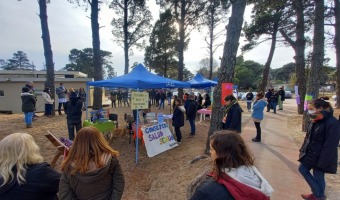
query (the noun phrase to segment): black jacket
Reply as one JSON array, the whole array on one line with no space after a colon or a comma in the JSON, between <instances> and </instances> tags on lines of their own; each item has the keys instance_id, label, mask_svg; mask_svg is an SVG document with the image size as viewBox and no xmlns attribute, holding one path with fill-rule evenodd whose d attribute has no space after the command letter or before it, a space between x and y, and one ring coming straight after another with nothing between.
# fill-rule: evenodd
<instances>
[{"instance_id":1,"label":"black jacket","mask_svg":"<svg viewBox=\"0 0 340 200\"><path fill-rule=\"evenodd\" d=\"M225 186L218 183L211 177L209 177L202 183L198 186L197 187L194 193L191 197L190 200L234 200L234 199Z\"/></svg>"},{"instance_id":2,"label":"black jacket","mask_svg":"<svg viewBox=\"0 0 340 200\"><path fill-rule=\"evenodd\" d=\"M184 126L184 112L185 112L183 108L183 112L178 106L176 107L175 107L172 119L172 126L176 127L180 127Z\"/></svg>"},{"instance_id":3,"label":"black jacket","mask_svg":"<svg viewBox=\"0 0 340 200\"><path fill-rule=\"evenodd\" d=\"M273 92L269 91L265 94L265 98L267 98L267 100L269 103L272 95L272 93Z\"/></svg>"},{"instance_id":4,"label":"black jacket","mask_svg":"<svg viewBox=\"0 0 340 200\"><path fill-rule=\"evenodd\" d=\"M284 101L285 99L285 91L282 89L281 88L278 92L278 95L282 96L281 97L281 101Z\"/></svg>"},{"instance_id":5,"label":"black jacket","mask_svg":"<svg viewBox=\"0 0 340 200\"><path fill-rule=\"evenodd\" d=\"M79 99L78 97L74 98L70 98L72 99L66 103L64 107L67 115L67 120L70 122L77 123L81 123L82 109L82 103Z\"/></svg>"},{"instance_id":6,"label":"black jacket","mask_svg":"<svg viewBox=\"0 0 340 200\"><path fill-rule=\"evenodd\" d=\"M227 118L226 122L223 126L224 129L229 130L233 130L239 132L241 132L242 120L242 114L243 110L242 109L238 103L232 105L227 114Z\"/></svg>"},{"instance_id":7,"label":"black jacket","mask_svg":"<svg viewBox=\"0 0 340 200\"><path fill-rule=\"evenodd\" d=\"M0 188L0 200L14 200L18 199L23 200L56 200L58 199L57 195L59 187L60 174L51 167L48 163L44 162L45 163L41 163L30 165L28 165L26 174L25 179L26 179L26 183L19 185L15 177L12 181L1 187ZM3 182L3 180L0 176L0 186ZM13 174L16 174L15 169Z\"/></svg>"},{"instance_id":8,"label":"black jacket","mask_svg":"<svg viewBox=\"0 0 340 200\"><path fill-rule=\"evenodd\" d=\"M35 111L35 107L36 101L33 95L34 94L28 93L23 93L21 94L22 104L22 112L26 113L29 112L33 112Z\"/></svg>"},{"instance_id":9,"label":"black jacket","mask_svg":"<svg viewBox=\"0 0 340 200\"><path fill-rule=\"evenodd\" d=\"M246 100L253 100L254 96L255 95L251 92L248 92L246 95Z\"/></svg>"},{"instance_id":10,"label":"black jacket","mask_svg":"<svg viewBox=\"0 0 340 200\"><path fill-rule=\"evenodd\" d=\"M187 119L191 120L195 120L196 119L197 107L198 106L197 102L193 100L189 100L188 106L186 110L187 118Z\"/></svg>"},{"instance_id":11,"label":"black jacket","mask_svg":"<svg viewBox=\"0 0 340 200\"><path fill-rule=\"evenodd\" d=\"M279 98L278 93L273 93L270 98L270 101L273 102L278 102L278 96Z\"/></svg>"},{"instance_id":12,"label":"black jacket","mask_svg":"<svg viewBox=\"0 0 340 200\"><path fill-rule=\"evenodd\" d=\"M337 172L338 160L338 147L340 135L340 124L335 117L333 117L333 112L321 111L324 115L323 119L316 122L315 123L311 122L308 128L304 142L300 150L299 161L305 165L312 168L316 168L326 173L330 173L334 174Z\"/></svg>"}]
</instances>

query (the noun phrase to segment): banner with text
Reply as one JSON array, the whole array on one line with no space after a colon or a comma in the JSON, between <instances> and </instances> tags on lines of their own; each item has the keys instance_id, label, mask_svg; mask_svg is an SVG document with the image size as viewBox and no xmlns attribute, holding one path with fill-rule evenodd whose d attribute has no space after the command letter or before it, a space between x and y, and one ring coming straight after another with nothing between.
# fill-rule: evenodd
<instances>
[{"instance_id":1,"label":"banner with text","mask_svg":"<svg viewBox=\"0 0 340 200\"><path fill-rule=\"evenodd\" d=\"M148 92L140 92L132 91L131 94L131 110L140 109L148 109L148 104L149 96Z\"/></svg>"},{"instance_id":2,"label":"banner with text","mask_svg":"<svg viewBox=\"0 0 340 200\"><path fill-rule=\"evenodd\" d=\"M163 124L158 124L153 126L147 127L142 127L143 137L145 144L145 145L147 152L148 157L152 157L177 146L179 146L178 145L174 137L171 133L169 127L166 123L161 123Z\"/></svg>"},{"instance_id":3,"label":"banner with text","mask_svg":"<svg viewBox=\"0 0 340 200\"><path fill-rule=\"evenodd\" d=\"M231 83L222 83L221 100L221 104L224 105L225 105L225 103L224 98L229 95L233 94L233 84Z\"/></svg>"}]
</instances>

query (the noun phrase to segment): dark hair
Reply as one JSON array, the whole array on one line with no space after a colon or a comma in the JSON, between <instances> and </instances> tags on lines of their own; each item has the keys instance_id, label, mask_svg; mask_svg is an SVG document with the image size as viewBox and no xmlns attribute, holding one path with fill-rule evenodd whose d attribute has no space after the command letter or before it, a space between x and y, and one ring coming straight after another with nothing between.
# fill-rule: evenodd
<instances>
[{"instance_id":1,"label":"dark hair","mask_svg":"<svg viewBox=\"0 0 340 200\"><path fill-rule=\"evenodd\" d=\"M227 96L223 99L226 101L232 100L231 101L236 100L236 98L235 98L232 94Z\"/></svg>"},{"instance_id":2,"label":"dark hair","mask_svg":"<svg viewBox=\"0 0 340 200\"><path fill-rule=\"evenodd\" d=\"M174 100L176 101L174 102L178 102L180 107L182 104L182 100L179 98L178 98Z\"/></svg>"},{"instance_id":3,"label":"dark hair","mask_svg":"<svg viewBox=\"0 0 340 200\"><path fill-rule=\"evenodd\" d=\"M60 83L60 86L64 84L62 83Z\"/></svg>"},{"instance_id":4,"label":"dark hair","mask_svg":"<svg viewBox=\"0 0 340 200\"><path fill-rule=\"evenodd\" d=\"M43 92L47 92L48 94L48 91L51 89L47 87L43 90Z\"/></svg>"},{"instance_id":5,"label":"dark hair","mask_svg":"<svg viewBox=\"0 0 340 200\"><path fill-rule=\"evenodd\" d=\"M214 134L210 136L210 143L212 147L216 152L217 157L214 162L214 179L218 181L218 179L225 168L231 169L232 168L237 168L243 165L250 166L254 165L254 160L250 154L246 146L244 141L240 135L234 131L226 130L218 131L214 133Z\"/></svg>"},{"instance_id":6,"label":"dark hair","mask_svg":"<svg viewBox=\"0 0 340 200\"><path fill-rule=\"evenodd\" d=\"M264 96L262 92L259 92L259 94L258 92L256 96L260 98L263 98Z\"/></svg>"},{"instance_id":7,"label":"dark hair","mask_svg":"<svg viewBox=\"0 0 340 200\"><path fill-rule=\"evenodd\" d=\"M29 92L30 89L27 87L23 87L22 90L23 93L28 92Z\"/></svg>"},{"instance_id":8,"label":"dark hair","mask_svg":"<svg viewBox=\"0 0 340 200\"><path fill-rule=\"evenodd\" d=\"M326 97L321 97L317 99L315 99L311 101L309 101L309 104L313 105L315 108L320 109L320 108L325 109L331 108L331 104L330 103L325 101L325 100L329 100L329 97L325 96Z\"/></svg>"}]
</instances>

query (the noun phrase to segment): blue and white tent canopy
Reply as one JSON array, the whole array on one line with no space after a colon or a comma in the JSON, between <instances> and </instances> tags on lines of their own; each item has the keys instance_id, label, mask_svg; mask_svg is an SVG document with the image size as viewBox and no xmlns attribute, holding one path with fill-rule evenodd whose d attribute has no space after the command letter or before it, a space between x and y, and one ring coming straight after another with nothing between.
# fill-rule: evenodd
<instances>
[{"instance_id":1,"label":"blue and white tent canopy","mask_svg":"<svg viewBox=\"0 0 340 200\"><path fill-rule=\"evenodd\" d=\"M205 88L212 87L217 85L217 82L215 81L210 80L202 76L201 74L197 73L194 78L189 81L186 82L190 83L192 89L193 88Z\"/></svg>"}]
</instances>

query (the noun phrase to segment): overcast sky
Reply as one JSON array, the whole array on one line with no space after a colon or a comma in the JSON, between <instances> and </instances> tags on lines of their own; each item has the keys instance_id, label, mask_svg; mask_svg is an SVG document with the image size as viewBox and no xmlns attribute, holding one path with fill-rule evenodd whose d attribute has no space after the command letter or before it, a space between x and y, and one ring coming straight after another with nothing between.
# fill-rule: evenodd
<instances>
[{"instance_id":1,"label":"overcast sky","mask_svg":"<svg viewBox=\"0 0 340 200\"><path fill-rule=\"evenodd\" d=\"M41 36L41 29L39 15L39 7L36 0L24 0L20 1L10 0L0 0L0 59L8 59L12 58L14 53L20 50L26 53L30 61L34 63L38 69L43 69L44 57L43 46ZM90 11L85 12L85 9L69 3L65 0L52 0L48 6L48 22L54 61L56 71L62 68L69 62L68 57L70 50L74 48L80 49L92 47L91 25L89 17ZM113 11L109 9L107 5L103 5L100 14L100 30L101 50L113 52L112 65L116 70L118 75L123 75L124 71L124 56L122 47L113 42L112 29L110 23L114 15ZM208 57L202 33L194 32L191 35L191 39L188 50L185 52L184 59L185 65L191 72L195 74L198 68L200 59ZM290 62L294 62L293 58L294 54L292 48L278 47L275 52L272 64L272 68L277 68ZM244 55L245 59L254 61L265 64L271 43L264 43ZM130 67L134 62L143 63L144 59L144 52L134 50L134 55L130 57ZM326 56L332 60L328 63L332 66L335 66L335 52L333 49L326 51ZM159 7L155 5L154 0L151 0L150 6L155 18L158 18ZM215 54L215 59L222 57L223 51L223 46ZM250 8L246 9L245 20L250 21ZM244 44L242 37L239 43ZM225 37L221 38L225 42Z\"/></svg>"}]
</instances>

